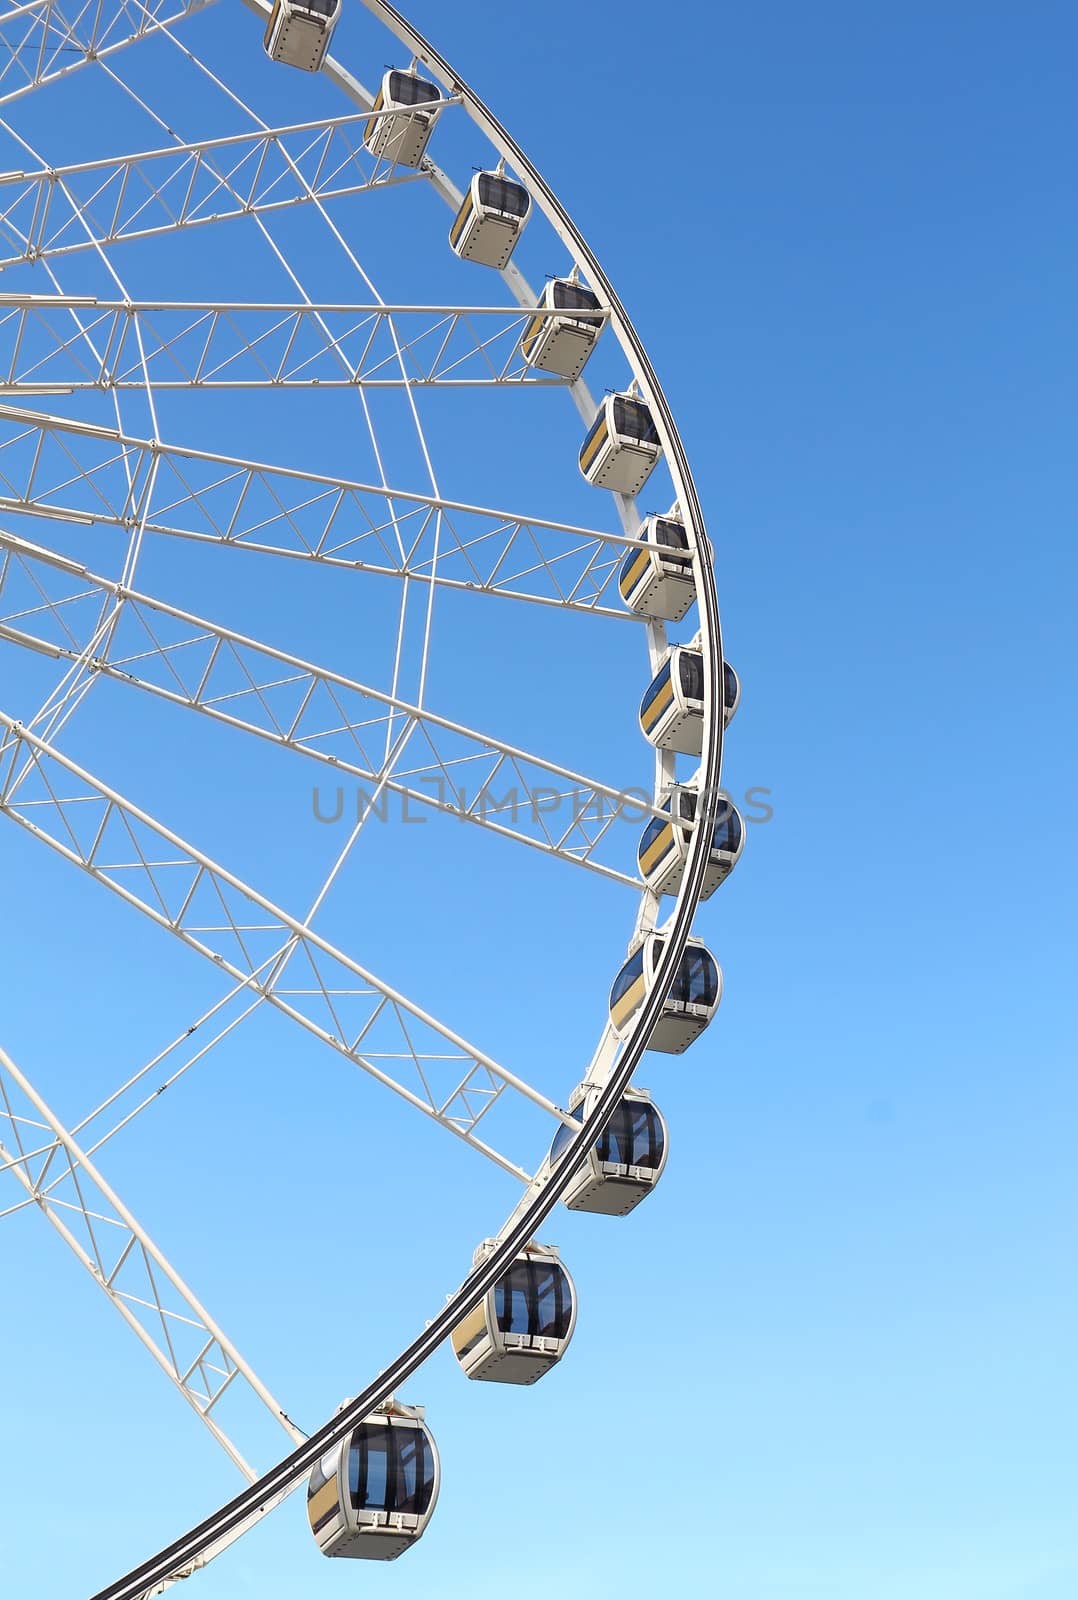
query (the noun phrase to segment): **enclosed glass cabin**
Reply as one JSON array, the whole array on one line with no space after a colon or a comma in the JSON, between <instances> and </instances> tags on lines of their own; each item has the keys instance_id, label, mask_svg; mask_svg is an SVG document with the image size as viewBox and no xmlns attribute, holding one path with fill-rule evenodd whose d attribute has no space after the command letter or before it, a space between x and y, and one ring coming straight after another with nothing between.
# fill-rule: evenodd
<instances>
[{"instance_id":1,"label":"enclosed glass cabin","mask_svg":"<svg viewBox=\"0 0 1078 1600\"><path fill-rule=\"evenodd\" d=\"M698 757L702 751L704 715L704 675L703 656L695 639L690 645L672 647L642 698L639 717L642 730L651 743L661 748ZM724 727L729 726L740 699L740 680L728 663L723 662Z\"/></svg>"},{"instance_id":2,"label":"enclosed glass cabin","mask_svg":"<svg viewBox=\"0 0 1078 1600\"><path fill-rule=\"evenodd\" d=\"M638 848L638 865L645 882L656 894L676 895L682 881L691 837L697 822L699 803L698 783L675 786L662 803L666 818L651 817L641 836ZM701 896L702 901L708 899L726 878L739 858L744 844L744 825L742 817L728 796L720 792L714 805L710 807L712 840Z\"/></svg>"},{"instance_id":3,"label":"enclosed glass cabin","mask_svg":"<svg viewBox=\"0 0 1078 1600\"><path fill-rule=\"evenodd\" d=\"M662 1053L681 1054L705 1030L718 1010L722 995L722 974L714 958L700 940L690 937L656 1023L645 1048ZM619 1038L628 1037L637 1014L654 987L655 974L666 940L659 931L651 931L633 949L614 982L610 997L610 1015L613 1028Z\"/></svg>"},{"instance_id":4,"label":"enclosed glass cabin","mask_svg":"<svg viewBox=\"0 0 1078 1600\"><path fill-rule=\"evenodd\" d=\"M600 405L582 444L579 455L580 469L589 483L631 496L639 492L662 455L662 448L650 409L644 400L631 393L608 395Z\"/></svg>"},{"instance_id":5,"label":"enclosed glass cabin","mask_svg":"<svg viewBox=\"0 0 1078 1600\"><path fill-rule=\"evenodd\" d=\"M699 756L702 749L704 706L703 658L699 650L679 646L672 649L642 698L639 716L642 730L651 743L661 748Z\"/></svg>"},{"instance_id":6,"label":"enclosed glass cabin","mask_svg":"<svg viewBox=\"0 0 1078 1600\"><path fill-rule=\"evenodd\" d=\"M475 174L450 230L450 245L460 258L499 269L507 264L529 216L532 201L526 189L500 172L482 172Z\"/></svg>"},{"instance_id":7,"label":"enclosed glass cabin","mask_svg":"<svg viewBox=\"0 0 1078 1600\"><path fill-rule=\"evenodd\" d=\"M667 1157L667 1128L662 1116L645 1091L631 1087L624 1094L604 1132L592 1146L562 1198L569 1209L611 1215L626 1215L651 1193L665 1166ZM600 1092L581 1088L570 1101L569 1110L578 1121L583 1121ZM564 1124L555 1136L550 1153L551 1165L558 1163L574 1136L574 1129Z\"/></svg>"},{"instance_id":8,"label":"enclosed glass cabin","mask_svg":"<svg viewBox=\"0 0 1078 1600\"><path fill-rule=\"evenodd\" d=\"M560 1263L556 1247L530 1244L472 1312L454 1330L451 1337L455 1356L469 1379L524 1385L533 1384L560 1360L571 1339L576 1323L576 1299L571 1277ZM479 1251L491 1246L490 1240Z\"/></svg>"},{"instance_id":9,"label":"enclosed glass cabin","mask_svg":"<svg viewBox=\"0 0 1078 1600\"><path fill-rule=\"evenodd\" d=\"M440 1466L434 1439L424 1423L424 1409L387 1401L361 1423L346 1441L327 1452L314 1467L309 1481L307 1507L311 1529L322 1553L328 1557L382 1560L394 1560L421 1537L433 1512L440 1486Z\"/></svg>"},{"instance_id":10,"label":"enclosed glass cabin","mask_svg":"<svg viewBox=\"0 0 1078 1600\"><path fill-rule=\"evenodd\" d=\"M264 35L264 48L272 60L311 72L317 72L321 67L340 15L342 0L274 0Z\"/></svg>"},{"instance_id":11,"label":"enclosed glass cabin","mask_svg":"<svg viewBox=\"0 0 1078 1600\"><path fill-rule=\"evenodd\" d=\"M548 314L534 316L527 325L521 339L520 352L529 365L540 370L555 373L571 381L578 378L602 331L603 321L598 298L589 288L571 279L554 278L546 284L538 309Z\"/></svg>"},{"instance_id":12,"label":"enclosed glass cabin","mask_svg":"<svg viewBox=\"0 0 1078 1600\"><path fill-rule=\"evenodd\" d=\"M438 85L417 75L414 70L405 71L390 69L385 73L369 119L365 125L363 141L367 150L373 155L407 168L417 168L421 161L444 98Z\"/></svg>"},{"instance_id":13,"label":"enclosed glass cabin","mask_svg":"<svg viewBox=\"0 0 1078 1600\"><path fill-rule=\"evenodd\" d=\"M624 603L637 614L673 621L681 620L697 597L687 532L682 521L674 515L647 517L639 531L640 551L632 551L624 558L619 577L619 589Z\"/></svg>"}]
</instances>

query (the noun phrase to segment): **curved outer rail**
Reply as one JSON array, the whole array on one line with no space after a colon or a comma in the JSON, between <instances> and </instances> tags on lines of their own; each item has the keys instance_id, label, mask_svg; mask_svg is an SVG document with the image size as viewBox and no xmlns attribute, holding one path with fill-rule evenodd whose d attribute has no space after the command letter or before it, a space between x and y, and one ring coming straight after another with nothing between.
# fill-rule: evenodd
<instances>
[{"instance_id":1,"label":"curved outer rail","mask_svg":"<svg viewBox=\"0 0 1078 1600\"><path fill-rule=\"evenodd\" d=\"M544 1166L500 1232L496 1249L455 1291L424 1331L341 1411L261 1479L161 1551L97 1593L91 1600L144 1600L217 1555L299 1485L323 1453L342 1440L377 1405L394 1393L435 1351L461 1319L476 1306L551 1213L591 1144L605 1129L640 1060L683 952L704 880L710 843L706 828L693 831L682 885L651 991L594 1108L552 1171ZM420 61L450 88L475 122L525 182L533 198L611 310L611 326L653 412L682 513L694 532L694 561L705 677L705 723L701 771L707 794L718 792L722 752L721 631L710 546L704 536L702 509L674 417L645 350L609 280L562 205L499 121L435 50L396 10L378 0L363 1ZM336 64L326 63L331 77L344 88L350 81Z\"/></svg>"}]
</instances>

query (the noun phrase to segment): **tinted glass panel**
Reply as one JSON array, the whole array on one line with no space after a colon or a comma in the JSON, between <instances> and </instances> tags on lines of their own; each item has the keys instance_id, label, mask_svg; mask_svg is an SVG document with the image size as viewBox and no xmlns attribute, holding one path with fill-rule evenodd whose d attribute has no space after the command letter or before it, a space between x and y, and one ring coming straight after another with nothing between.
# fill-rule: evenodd
<instances>
[{"instance_id":1,"label":"tinted glass panel","mask_svg":"<svg viewBox=\"0 0 1078 1600\"><path fill-rule=\"evenodd\" d=\"M417 1507L421 1484L422 1452L418 1447L423 1439L418 1430L408 1430L411 1437L405 1440L398 1437L396 1509L414 1513Z\"/></svg>"},{"instance_id":2,"label":"tinted glass panel","mask_svg":"<svg viewBox=\"0 0 1078 1600\"><path fill-rule=\"evenodd\" d=\"M564 1296L559 1287L564 1283L564 1277L558 1266L550 1265L537 1269L535 1279L535 1288L537 1331L541 1336L558 1337L563 1336L565 1329L561 1324L561 1307Z\"/></svg>"},{"instance_id":3,"label":"tinted glass panel","mask_svg":"<svg viewBox=\"0 0 1078 1600\"><path fill-rule=\"evenodd\" d=\"M739 684L737 676L733 669L724 660L723 665L723 684L724 704L728 707L733 705L738 696Z\"/></svg>"},{"instance_id":4,"label":"tinted glass panel","mask_svg":"<svg viewBox=\"0 0 1078 1600\"><path fill-rule=\"evenodd\" d=\"M363 1470L362 1477L357 1474L357 1504L361 1509L388 1509L387 1497L389 1474L390 1435L387 1431L367 1437L365 1448L362 1453Z\"/></svg>"},{"instance_id":5,"label":"tinted glass panel","mask_svg":"<svg viewBox=\"0 0 1078 1600\"><path fill-rule=\"evenodd\" d=\"M423 1429L365 1422L353 1434L349 1449L348 1482L351 1506L358 1510L373 1510L421 1515L429 1507L434 1481L434 1459L429 1439Z\"/></svg>"},{"instance_id":6,"label":"tinted glass panel","mask_svg":"<svg viewBox=\"0 0 1078 1600\"><path fill-rule=\"evenodd\" d=\"M403 105L413 105L427 103L441 98L439 88L433 83L411 74L395 71L389 74L389 97L393 102Z\"/></svg>"},{"instance_id":7,"label":"tinted glass panel","mask_svg":"<svg viewBox=\"0 0 1078 1600\"><path fill-rule=\"evenodd\" d=\"M652 818L643 832L637 854L642 857L667 825L661 818Z\"/></svg>"},{"instance_id":8,"label":"tinted glass panel","mask_svg":"<svg viewBox=\"0 0 1078 1600\"><path fill-rule=\"evenodd\" d=\"M550 1155L552 1162L556 1162L564 1151L566 1147L575 1135L575 1130L566 1124L562 1124L555 1136L552 1143ZM574 1110L571 1114L578 1122L583 1120L583 1105Z\"/></svg>"},{"instance_id":9,"label":"tinted glass panel","mask_svg":"<svg viewBox=\"0 0 1078 1600\"><path fill-rule=\"evenodd\" d=\"M656 544L680 550L688 550L688 545L687 535L683 524L672 519L658 518L654 524L654 540Z\"/></svg>"},{"instance_id":10,"label":"tinted glass panel","mask_svg":"<svg viewBox=\"0 0 1078 1600\"><path fill-rule=\"evenodd\" d=\"M556 279L551 286L553 307L558 310L587 311L598 309L599 303L596 295L589 289L582 285Z\"/></svg>"},{"instance_id":11,"label":"tinted glass panel","mask_svg":"<svg viewBox=\"0 0 1078 1600\"><path fill-rule=\"evenodd\" d=\"M727 851L736 851L742 840L742 820L732 802L724 792L720 791L713 806L708 808L714 820L712 848ZM679 798L679 815L684 821L691 822L696 820L698 805L698 796L693 789L683 789Z\"/></svg>"},{"instance_id":12,"label":"tinted glass panel","mask_svg":"<svg viewBox=\"0 0 1078 1600\"><path fill-rule=\"evenodd\" d=\"M679 681L682 692L687 699L702 700L704 693L704 677L702 656L695 651L682 650L678 653L679 669Z\"/></svg>"},{"instance_id":13,"label":"tinted glass panel","mask_svg":"<svg viewBox=\"0 0 1078 1600\"><path fill-rule=\"evenodd\" d=\"M737 851L741 844L743 831L741 817L732 804L727 803L723 807L715 826L713 837L713 848L733 853Z\"/></svg>"},{"instance_id":14,"label":"tinted glass panel","mask_svg":"<svg viewBox=\"0 0 1078 1600\"><path fill-rule=\"evenodd\" d=\"M625 964L619 973L612 988L610 998L611 1009L633 985L643 972L644 951L642 946Z\"/></svg>"},{"instance_id":15,"label":"tinted glass panel","mask_svg":"<svg viewBox=\"0 0 1078 1600\"><path fill-rule=\"evenodd\" d=\"M519 1259L495 1287L495 1313L499 1330L507 1333L564 1338L568 1331L572 1305L567 1276L558 1264Z\"/></svg>"},{"instance_id":16,"label":"tinted glass panel","mask_svg":"<svg viewBox=\"0 0 1078 1600\"><path fill-rule=\"evenodd\" d=\"M323 18L328 18L334 15L339 5L339 0L301 0L304 9Z\"/></svg>"},{"instance_id":17,"label":"tinted glass panel","mask_svg":"<svg viewBox=\"0 0 1078 1600\"><path fill-rule=\"evenodd\" d=\"M623 396L615 396L613 410L615 431L622 436L631 439L655 444L659 444L658 435L652 420L650 410L643 401Z\"/></svg>"},{"instance_id":18,"label":"tinted glass panel","mask_svg":"<svg viewBox=\"0 0 1078 1600\"><path fill-rule=\"evenodd\" d=\"M709 953L698 947L690 946L685 952L675 980L669 992L670 999L692 1004L713 1005L717 997L718 987L718 971L716 963Z\"/></svg>"},{"instance_id":19,"label":"tinted glass panel","mask_svg":"<svg viewBox=\"0 0 1078 1600\"><path fill-rule=\"evenodd\" d=\"M527 215L530 205L530 198L523 187L506 178L484 173L480 175L478 188L480 204L523 218Z\"/></svg>"},{"instance_id":20,"label":"tinted glass panel","mask_svg":"<svg viewBox=\"0 0 1078 1600\"><path fill-rule=\"evenodd\" d=\"M662 1123L654 1106L647 1102L626 1099L621 1102L604 1134L595 1147L600 1160L643 1167L653 1170L659 1166L662 1158L664 1142Z\"/></svg>"}]
</instances>

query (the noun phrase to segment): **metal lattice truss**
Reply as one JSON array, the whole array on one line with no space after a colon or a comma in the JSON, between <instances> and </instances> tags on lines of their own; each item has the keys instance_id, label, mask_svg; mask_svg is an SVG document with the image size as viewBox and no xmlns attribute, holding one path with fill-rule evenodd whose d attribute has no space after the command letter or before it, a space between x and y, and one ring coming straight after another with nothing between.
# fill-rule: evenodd
<instances>
[{"instance_id":1,"label":"metal lattice truss","mask_svg":"<svg viewBox=\"0 0 1078 1600\"><path fill-rule=\"evenodd\" d=\"M634 539L548 520L131 437L110 428L0 406L0 422L16 423L15 432L0 441L0 512L18 512L79 525L102 524L201 541L437 584L445 587L528 600L635 621L610 593L620 564Z\"/></svg>"},{"instance_id":2,"label":"metal lattice truss","mask_svg":"<svg viewBox=\"0 0 1078 1600\"><path fill-rule=\"evenodd\" d=\"M631 887L644 886L619 866L617 819L659 814L638 790L627 794L429 711L426 679L434 600L440 588L637 621L619 603L617 572L628 550L637 548L635 505L616 498L625 536L443 499L412 390L432 385L564 387L563 380L529 369L518 352L538 297L514 265L503 273L513 308L384 304L337 223L350 213L336 203L395 184L424 181L454 210L462 194L427 158L412 172L373 156L362 145L366 113L269 127L169 31L213 0L70 0L10 4L0 19L0 108L31 89L103 61L111 82L154 121L162 147L54 167L4 120L5 159L20 170L0 172L0 271L5 285L51 286L53 293L0 293L0 396L101 395L117 426L40 415L0 404L0 512L21 529L42 518L66 555L0 529L0 650L48 657L63 668L62 680L27 724L0 713L0 813L221 971L228 992L70 1131L0 1051L0 1171L9 1170L24 1193L0 1215L36 1206L58 1231L246 1477L255 1476L221 1424L218 1403L251 1389L294 1440L301 1436L92 1165L98 1149L266 1004L530 1187L530 1172L490 1142L499 1099L577 1129L562 1109L319 934L313 923L361 828L390 795L409 807L435 809ZM340 807L343 778L361 785L355 829L305 914L292 915L79 765L56 747L57 733L93 684L142 693L299 755L333 779L321 816ZM147 535L310 561L397 581L399 620L391 693L272 647L134 587ZM376 485L250 461L162 442L155 392L194 389L356 390L375 456ZM286 302L133 299L120 279L139 242L219 223L222 252L232 243L265 249L287 277ZM251 129L223 137L187 140L106 64L126 45L155 34L224 90ZM287 228L271 221L297 205L317 216L362 283L353 302L313 303L286 254ZM389 488L365 390L394 388L410 410L431 493ZM415 647L413 584L427 609L413 699L403 698L403 651ZM62 294L59 275L100 269L108 298ZM370 106L369 92L331 62L327 74L358 106ZM122 427L130 394L144 394L145 438ZM581 418L590 421L595 403L582 380L569 390ZM618 1045L607 1027L595 1061L608 1068ZM653 661L664 636L659 625L644 626ZM98 270L65 280L101 287ZM110 554L84 564L85 541Z\"/></svg>"},{"instance_id":3,"label":"metal lattice truss","mask_svg":"<svg viewBox=\"0 0 1078 1600\"><path fill-rule=\"evenodd\" d=\"M254 1395L295 1444L304 1437L228 1338L206 1312L131 1213L125 1207L89 1158L9 1056L0 1048L0 1173L10 1172L27 1194L21 1205L34 1204L64 1240L171 1381L250 1482L257 1476L227 1432L220 1418L220 1403L240 1389Z\"/></svg>"},{"instance_id":4,"label":"metal lattice truss","mask_svg":"<svg viewBox=\"0 0 1078 1600\"><path fill-rule=\"evenodd\" d=\"M144 389L148 378L155 389L403 387L437 385L455 387L502 384L564 387L565 380L529 369L519 353L519 340L530 317L506 308L289 304L127 303L102 304L45 296L20 296L12 303L0 294L0 387L10 392ZM556 316L558 312L545 309L534 316Z\"/></svg>"},{"instance_id":5,"label":"metal lattice truss","mask_svg":"<svg viewBox=\"0 0 1078 1600\"><path fill-rule=\"evenodd\" d=\"M261 217L301 204L309 205L390 185L415 182L424 175L370 158L357 140L366 118L360 114L349 115L249 132L53 168L0 173L0 269L24 262L52 262L69 255L243 217Z\"/></svg>"},{"instance_id":6,"label":"metal lattice truss","mask_svg":"<svg viewBox=\"0 0 1078 1600\"><path fill-rule=\"evenodd\" d=\"M634 820L659 812L641 792L631 796L431 712L108 580L17 537L0 531L0 638L58 659L81 662L112 601L117 614L107 654L88 658L89 670L313 759L336 777L346 776L399 795L410 806L433 807L640 890L643 883L602 859L600 849L610 844L614 823L628 810ZM399 752L392 767L381 752Z\"/></svg>"},{"instance_id":7,"label":"metal lattice truss","mask_svg":"<svg viewBox=\"0 0 1078 1600\"><path fill-rule=\"evenodd\" d=\"M509 1089L561 1121L568 1115L547 1098L292 916L9 717L0 712L0 812L258 996L500 1166L527 1182L530 1174L477 1136L478 1123Z\"/></svg>"},{"instance_id":8,"label":"metal lattice truss","mask_svg":"<svg viewBox=\"0 0 1078 1600\"><path fill-rule=\"evenodd\" d=\"M213 0L64 0L28 0L13 4L0 19L0 37L7 48L0 69L0 104L7 103L34 89L82 67L88 60L105 58L150 33L210 4Z\"/></svg>"}]
</instances>

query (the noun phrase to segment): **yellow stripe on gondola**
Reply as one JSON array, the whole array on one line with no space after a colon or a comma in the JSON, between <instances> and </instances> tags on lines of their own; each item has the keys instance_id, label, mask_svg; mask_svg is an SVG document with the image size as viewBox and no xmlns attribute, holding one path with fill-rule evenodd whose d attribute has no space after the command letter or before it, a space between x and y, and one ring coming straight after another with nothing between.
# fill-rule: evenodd
<instances>
[{"instance_id":1,"label":"yellow stripe on gondola","mask_svg":"<svg viewBox=\"0 0 1078 1600\"><path fill-rule=\"evenodd\" d=\"M580 454L580 465L585 472L591 466L607 439L605 412L592 432L585 441Z\"/></svg>"},{"instance_id":2,"label":"yellow stripe on gondola","mask_svg":"<svg viewBox=\"0 0 1078 1600\"><path fill-rule=\"evenodd\" d=\"M643 1003L646 992L646 982L642 973L611 1008L611 1021L616 1029L622 1028Z\"/></svg>"},{"instance_id":3,"label":"yellow stripe on gondola","mask_svg":"<svg viewBox=\"0 0 1078 1600\"><path fill-rule=\"evenodd\" d=\"M531 350L538 339L545 319L538 317L534 317L525 329L521 342L521 348L523 355L527 358L530 354Z\"/></svg>"},{"instance_id":4,"label":"yellow stripe on gondola","mask_svg":"<svg viewBox=\"0 0 1078 1600\"><path fill-rule=\"evenodd\" d=\"M486 1303L484 1298L471 1314L453 1329L451 1339L455 1352L459 1355L466 1354L469 1348L487 1331L486 1322Z\"/></svg>"},{"instance_id":5,"label":"yellow stripe on gondola","mask_svg":"<svg viewBox=\"0 0 1078 1600\"><path fill-rule=\"evenodd\" d=\"M365 123L364 134L364 142L369 141L374 135L378 127L379 119L373 116ZM383 91L380 89L371 109L375 113L381 110L384 104Z\"/></svg>"},{"instance_id":6,"label":"yellow stripe on gondola","mask_svg":"<svg viewBox=\"0 0 1078 1600\"><path fill-rule=\"evenodd\" d=\"M642 871L646 874L668 853L675 848L672 825L666 825L639 858L639 864Z\"/></svg>"},{"instance_id":7,"label":"yellow stripe on gondola","mask_svg":"<svg viewBox=\"0 0 1078 1600\"><path fill-rule=\"evenodd\" d=\"M464 202L451 229L450 241L453 246L457 244L469 220L473 210L470 192Z\"/></svg>"},{"instance_id":8,"label":"yellow stripe on gondola","mask_svg":"<svg viewBox=\"0 0 1078 1600\"><path fill-rule=\"evenodd\" d=\"M645 732L650 732L658 721L673 697L673 686L671 678L667 680L663 687L652 702L642 710L641 721Z\"/></svg>"},{"instance_id":9,"label":"yellow stripe on gondola","mask_svg":"<svg viewBox=\"0 0 1078 1600\"><path fill-rule=\"evenodd\" d=\"M338 1504L338 1497L337 1478L335 1474L315 1495L308 1500L308 1515L312 1530L329 1512L331 1507L335 1508Z\"/></svg>"},{"instance_id":10,"label":"yellow stripe on gondola","mask_svg":"<svg viewBox=\"0 0 1078 1600\"><path fill-rule=\"evenodd\" d=\"M269 17L264 38L264 44L265 48L269 48L270 39L278 17L281 8L282 0L275 0Z\"/></svg>"},{"instance_id":11,"label":"yellow stripe on gondola","mask_svg":"<svg viewBox=\"0 0 1078 1600\"><path fill-rule=\"evenodd\" d=\"M648 549L639 553L633 560L630 566L623 573L620 580L620 587L622 595L626 598L650 562L651 553Z\"/></svg>"}]
</instances>

